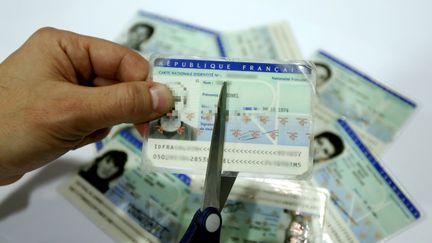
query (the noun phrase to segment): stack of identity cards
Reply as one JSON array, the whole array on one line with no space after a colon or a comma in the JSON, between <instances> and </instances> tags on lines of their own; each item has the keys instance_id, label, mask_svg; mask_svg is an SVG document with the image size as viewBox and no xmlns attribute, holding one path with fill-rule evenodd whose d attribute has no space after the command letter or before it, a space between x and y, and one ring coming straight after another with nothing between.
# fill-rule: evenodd
<instances>
[{"instance_id":1,"label":"stack of identity cards","mask_svg":"<svg viewBox=\"0 0 432 243\"><path fill-rule=\"evenodd\" d=\"M414 102L352 67L325 51L320 50L308 61L290 61L303 59L288 24L283 22L232 32L218 32L140 10L133 18L115 41L140 53L151 62L152 69L149 79L164 83L172 90L176 103L173 111L157 120L150 122L145 140L131 125L125 124L113 128L109 136L96 144L98 152L96 158L61 186L60 191L67 199L117 242L177 242L184 232L200 203L216 102L221 82L228 82L228 113L223 171L240 172L222 212L223 222L220 242L381 242L418 222L423 217L415 203L378 159L392 142L416 109Z\"/></svg>"}]
</instances>

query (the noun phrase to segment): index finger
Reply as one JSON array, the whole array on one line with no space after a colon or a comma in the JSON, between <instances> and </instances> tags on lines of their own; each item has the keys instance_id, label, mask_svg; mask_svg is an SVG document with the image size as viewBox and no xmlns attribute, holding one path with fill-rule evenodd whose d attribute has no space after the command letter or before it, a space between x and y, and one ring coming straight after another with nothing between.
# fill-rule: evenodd
<instances>
[{"instance_id":1,"label":"index finger","mask_svg":"<svg viewBox=\"0 0 432 243\"><path fill-rule=\"evenodd\" d=\"M134 51L118 44L102 39L77 34L65 31L61 31L64 35L59 42L62 49L67 56L74 67L75 71L81 76L90 79L96 77L123 82L124 81L136 81L145 80L148 74L149 66L148 62L144 58Z\"/></svg>"}]
</instances>

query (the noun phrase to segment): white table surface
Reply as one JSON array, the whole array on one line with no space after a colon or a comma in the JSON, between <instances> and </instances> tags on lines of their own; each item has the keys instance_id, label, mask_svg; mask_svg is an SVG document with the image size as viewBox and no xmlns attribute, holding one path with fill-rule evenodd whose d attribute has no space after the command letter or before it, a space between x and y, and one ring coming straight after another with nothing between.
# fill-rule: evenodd
<instances>
[{"instance_id":1,"label":"white table surface","mask_svg":"<svg viewBox=\"0 0 432 243\"><path fill-rule=\"evenodd\" d=\"M427 216L432 214L432 162L430 158L432 133L430 127L432 115L431 75L432 53L432 1L424 0L403 1L399 0L371 1L349 1L343 0L299 1L253 0L195 1L187 0L179 1L99 0L95 1L85 0L66 1L62 0L3 0L0 4L0 61L5 58L25 41L28 36L40 27L51 26L108 39L114 39L136 11L142 9L221 31L235 30L282 20L290 23L304 56L309 57L320 47L416 101L419 105L418 111L405 127L393 145L381 156L381 160L419 205L425 214L424 220L390 239L391 243L420 242L432 242L432 219ZM76 171L79 165L91 159L96 152L93 145L69 153L50 165L28 174L17 183L0 188L0 243L42 242L113 242L104 233L57 193L56 188L65 178L68 173Z\"/></svg>"}]
</instances>

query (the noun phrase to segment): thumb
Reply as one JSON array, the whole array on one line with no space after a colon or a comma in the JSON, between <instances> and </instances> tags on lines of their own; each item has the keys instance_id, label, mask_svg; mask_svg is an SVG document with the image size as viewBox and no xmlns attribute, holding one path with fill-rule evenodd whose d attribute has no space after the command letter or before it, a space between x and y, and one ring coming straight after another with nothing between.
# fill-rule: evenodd
<instances>
[{"instance_id":1,"label":"thumb","mask_svg":"<svg viewBox=\"0 0 432 243\"><path fill-rule=\"evenodd\" d=\"M123 82L112 85L99 87L86 87L87 92L82 101L83 108L80 112L80 124L92 130L108 127L122 123L134 123L134 124L146 122L157 118L171 110L173 103L173 98L170 90L165 85L153 82L134 81L132 82Z\"/></svg>"}]
</instances>

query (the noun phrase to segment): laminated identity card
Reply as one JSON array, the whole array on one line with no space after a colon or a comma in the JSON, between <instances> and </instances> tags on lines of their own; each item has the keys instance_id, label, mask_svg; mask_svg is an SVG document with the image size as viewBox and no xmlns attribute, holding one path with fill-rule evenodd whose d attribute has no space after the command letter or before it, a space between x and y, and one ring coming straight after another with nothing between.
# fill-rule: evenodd
<instances>
[{"instance_id":1,"label":"laminated identity card","mask_svg":"<svg viewBox=\"0 0 432 243\"><path fill-rule=\"evenodd\" d=\"M60 191L67 199L97 225L117 242L159 242L164 243L175 242L180 233L183 212L188 203L190 192L190 177L183 174L158 173L146 171L142 168L141 155L142 140L140 135L132 128L126 128L118 131L100 150L93 161L84 167L61 186Z\"/></svg>"},{"instance_id":2,"label":"laminated identity card","mask_svg":"<svg viewBox=\"0 0 432 243\"><path fill-rule=\"evenodd\" d=\"M298 60L303 59L293 34L289 25L287 22L276 22L267 25L254 27L248 29L237 31L223 32L221 35L222 43L227 57L240 58L249 58L259 60L275 59L278 60L283 59Z\"/></svg>"},{"instance_id":3,"label":"laminated identity card","mask_svg":"<svg viewBox=\"0 0 432 243\"><path fill-rule=\"evenodd\" d=\"M238 31L222 32L212 30L170 18L143 11L139 11L129 22L116 40L119 43L137 51L147 57L151 54L190 55L198 56L215 57L253 58L257 59L302 59L300 52L288 23L284 22L279 22Z\"/></svg>"},{"instance_id":4,"label":"laminated identity card","mask_svg":"<svg viewBox=\"0 0 432 243\"><path fill-rule=\"evenodd\" d=\"M145 56L148 56L152 53L167 54L190 55L195 55L217 57L226 56L220 33L209 29L186 23L166 17L143 11L139 11L127 25L120 35L116 42L126 46L139 52Z\"/></svg>"},{"instance_id":5,"label":"laminated identity card","mask_svg":"<svg viewBox=\"0 0 432 243\"><path fill-rule=\"evenodd\" d=\"M248 242L261 242L272 243L287 242L310 243L318 243L322 241L326 208L328 201L328 194L327 190L320 188L306 185L291 181L285 180L274 183L267 179L255 180L241 178L237 178L224 207L221 213L223 219L221 233L221 242L227 243ZM200 207L201 203L203 188L203 182L193 175L190 189L191 193L183 217L181 232L185 232L196 209Z\"/></svg>"},{"instance_id":6,"label":"laminated identity card","mask_svg":"<svg viewBox=\"0 0 432 243\"><path fill-rule=\"evenodd\" d=\"M399 184L387 170L375 157L345 120L340 119L319 130L315 136L314 146L316 150L339 151L334 156L325 158L324 152L317 152L315 161L316 169L313 174L312 181L318 186L328 189L330 193L330 201L325 223L325 231L333 243L357 242L372 243L382 241L419 221L423 215L407 193L401 188ZM330 142L336 140L336 135L341 142Z\"/></svg>"},{"instance_id":7,"label":"laminated identity card","mask_svg":"<svg viewBox=\"0 0 432 243\"><path fill-rule=\"evenodd\" d=\"M317 110L324 123L331 123L331 121L343 116L351 124L354 129L370 149L374 152L380 154L395 138L395 137L402 127L412 115L416 108L416 104L411 100L394 91L327 53L323 51L319 51L313 58L317 73L316 88L321 106Z\"/></svg>"},{"instance_id":8,"label":"laminated identity card","mask_svg":"<svg viewBox=\"0 0 432 243\"><path fill-rule=\"evenodd\" d=\"M314 66L306 62L259 62L237 61L222 59L205 59L158 57L152 60L152 80L166 84L171 90L175 98L175 108L160 119L150 122L148 140L144 148L144 163L149 166L171 170L201 174L205 173L218 98L223 81L227 83L227 107L228 115L226 125L223 172L240 172L264 176L278 175L285 177L299 177L307 175L312 168L310 142L312 135L312 104L314 97Z\"/></svg>"}]
</instances>

